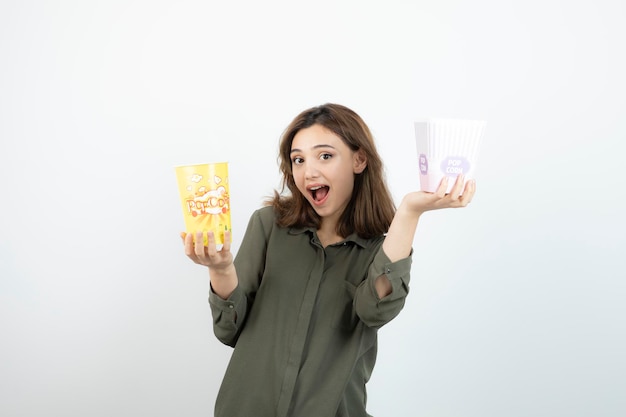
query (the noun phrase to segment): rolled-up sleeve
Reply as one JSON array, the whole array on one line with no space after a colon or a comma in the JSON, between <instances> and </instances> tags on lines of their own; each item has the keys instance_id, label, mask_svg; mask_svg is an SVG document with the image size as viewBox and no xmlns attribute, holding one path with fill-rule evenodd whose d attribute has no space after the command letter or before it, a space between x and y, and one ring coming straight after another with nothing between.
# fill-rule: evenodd
<instances>
[{"instance_id":1,"label":"rolled-up sleeve","mask_svg":"<svg viewBox=\"0 0 626 417\"><path fill-rule=\"evenodd\" d=\"M357 315L367 326L377 328L381 327L397 316L404 306L405 300L409 290L410 272L412 260L411 255L392 263L383 250L381 245L370 266L367 277L357 288L354 299L354 307ZM376 279L384 274L391 283L392 291L386 297L379 298L375 286Z\"/></svg>"},{"instance_id":2,"label":"rolled-up sleeve","mask_svg":"<svg viewBox=\"0 0 626 417\"><path fill-rule=\"evenodd\" d=\"M239 285L233 292L227 300L221 298L211 289L209 293L209 302L213 319L213 328L215 336L223 343L230 346L234 346L240 332L240 328L238 318L242 319L246 317L248 305L246 296Z\"/></svg>"}]
</instances>

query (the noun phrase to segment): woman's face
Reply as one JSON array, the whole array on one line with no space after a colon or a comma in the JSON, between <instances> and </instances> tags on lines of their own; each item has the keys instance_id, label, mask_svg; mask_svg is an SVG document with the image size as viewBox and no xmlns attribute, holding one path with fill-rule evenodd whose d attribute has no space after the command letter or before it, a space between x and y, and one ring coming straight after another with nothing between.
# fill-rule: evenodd
<instances>
[{"instance_id":1,"label":"woman's face","mask_svg":"<svg viewBox=\"0 0 626 417\"><path fill-rule=\"evenodd\" d=\"M303 194L324 222L336 223L347 206L352 195L355 174L362 172L366 166L366 161L362 152L352 150L345 144L341 138L321 125L315 125L298 131L292 142L290 155L293 177L298 190Z\"/></svg>"}]
</instances>

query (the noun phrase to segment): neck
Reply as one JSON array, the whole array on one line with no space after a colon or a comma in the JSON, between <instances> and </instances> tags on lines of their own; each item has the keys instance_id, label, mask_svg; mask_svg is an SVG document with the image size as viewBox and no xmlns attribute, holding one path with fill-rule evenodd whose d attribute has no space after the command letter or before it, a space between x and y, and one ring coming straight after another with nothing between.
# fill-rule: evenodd
<instances>
[{"instance_id":1,"label":"neck","mask_svg":"<svg viewBox=\"0 0 626 417\"><path fill-rule=\"evenodd\" d=\"M340 236L336 231L336 223L330 222L323 219L321 224L317 232L318 238L324 247L340 241L345 237Z\"/></svg>"}]
</instances>

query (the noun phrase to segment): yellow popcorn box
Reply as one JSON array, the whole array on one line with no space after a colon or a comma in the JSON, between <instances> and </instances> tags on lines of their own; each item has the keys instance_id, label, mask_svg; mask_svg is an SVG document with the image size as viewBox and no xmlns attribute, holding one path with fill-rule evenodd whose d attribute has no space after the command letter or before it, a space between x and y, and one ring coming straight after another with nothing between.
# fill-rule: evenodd
<instances>
[{"instance_id":1,"label":"yellow popcorn box","mask_svg":"<svg viewBox=\"0 0 626 417\"><path fill-rule=\"evenodd\" d=\"M204 245L207 245L206 231L214 231L216 245L224 244L224 232L231 229L231 218L228 167L227 161L218 163L212 163L189 165L183 165L175 167L186 232L194 234L198 231L202 231L204 235Z\"/></svg>"}]
</instances>

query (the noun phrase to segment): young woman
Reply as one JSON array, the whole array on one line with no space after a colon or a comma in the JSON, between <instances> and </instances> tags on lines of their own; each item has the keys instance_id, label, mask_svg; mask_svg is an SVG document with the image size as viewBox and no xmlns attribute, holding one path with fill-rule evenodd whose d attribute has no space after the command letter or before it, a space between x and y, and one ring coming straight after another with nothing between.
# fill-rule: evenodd
<instances>
[{"instance_id":1,"label":"young woman","mask_svg":"<svg viewBox=\"0 0 626 417\"><path fill-rule=\"evenodd\" d=\"M301 417L366 416L366 384L374 367L377 350L377 330L396 316L402 309L408 292L413 239L420 215L429 210L467 206L475 193L475 183L469 180L462 191L463 177L457 178L451 192L446 195L447 179L443 180L436 193L413 192L406 195L396 209L385 182L383 166L369 128L353 110L337 104L327 104L304 111L292 121L281 138L279 159L283 178L283 193L276 193L268 205L253 212L235 260L230 250L230 235L221 249L217 250L213 234L208 232L208 247L203 246L203 233L184 236L185 253L194 262L208 267L211 289L209 297L217 339L235 348L216 401L215 417Z\"/></svg>"}]
</instances>

